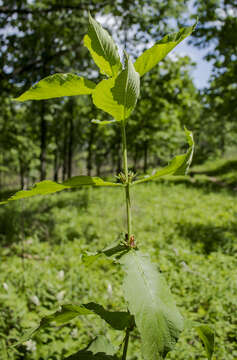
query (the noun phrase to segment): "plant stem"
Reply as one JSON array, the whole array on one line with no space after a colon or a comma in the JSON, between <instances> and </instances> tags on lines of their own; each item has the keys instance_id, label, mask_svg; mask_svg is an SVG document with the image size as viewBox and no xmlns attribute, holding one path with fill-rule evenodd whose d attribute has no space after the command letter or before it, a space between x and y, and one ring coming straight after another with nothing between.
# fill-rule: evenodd
<instances>
[{"instance_id":1,"label":"plant stem","mask_svg":"<svg viewBox=\"0 0 237 360\"><path fill-rule=\"evenodd\" d=\"M130 192L130 188L128 172L127 150L126 133L125 125L125 121L121 121L122 142L123 146L123 162L124 172L126 180L125 192L126 200L126 204L127 224L127 234L128 240L129 242L130 238L132 230L132 222L131 207Z\"/></svg>"},{"instance_id":2,"label":"plant stem","mask_svg":"<svg viewBox=\"0 0 237 360\"><path fill-rule=\"evenodd\" d=\"M130 329L128 329L127 328L125 337L124 342L124 346L123 351L122 360L126 360L128 347L129 339L129 337Z\"/></svg>"}]
</instances>

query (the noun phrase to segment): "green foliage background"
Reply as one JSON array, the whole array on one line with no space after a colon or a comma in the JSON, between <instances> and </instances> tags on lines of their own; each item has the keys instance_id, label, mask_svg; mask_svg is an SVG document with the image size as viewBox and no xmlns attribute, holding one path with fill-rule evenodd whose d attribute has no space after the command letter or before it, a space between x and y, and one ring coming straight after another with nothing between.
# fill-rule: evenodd
<instances>
[{"instance_id":1,"label":"green foliage background","mask_svg":"<svg viewBox=\"0 0 237 360\"><path fill-rule=\"evenodd\" d=\"M97 301L112 310L126 309L123 299L121 285L122 278L117 266L112 266L103 256L89 267L83 263L81 256L84 251L95 251L113 241L121 229L125 228L125 218L120 214L124 199L122 189L85 189L79 191L65 192L42 198L29 199L0 209L2 247L0 279L1 283L0 301L1 307L1 358L5 360L4 347L9 353L9 359L58 359L81 348L96 335L108 333L109 338L118 344L121 339L121 335L93 316L75 319L67 327L43 330L33 338L33 351L23 345L17 350L8 350L9 341L13 341L21 337L26 328L37 325L40 317L56 309L60 303ZM183 315L190 319L215 325L216 343L214 359L234 360L237 355L235 339L235 306L236 290L234 283L236 264L236 215L237 209L233 193L226 190L209 191L207 182L197 179L196 185L178 184L166 181L152 184L140 185L135 189L133 205L134 220L138 243L141 249L150 253L152 260L161 270L169 284L176 301ZM174 351L168 354L167 359L205 359L205 353L194 332L186 331L182 335ZM129 351L129 359L141 359L139 337L133 335Z\"/></svg>"}]
</instances>

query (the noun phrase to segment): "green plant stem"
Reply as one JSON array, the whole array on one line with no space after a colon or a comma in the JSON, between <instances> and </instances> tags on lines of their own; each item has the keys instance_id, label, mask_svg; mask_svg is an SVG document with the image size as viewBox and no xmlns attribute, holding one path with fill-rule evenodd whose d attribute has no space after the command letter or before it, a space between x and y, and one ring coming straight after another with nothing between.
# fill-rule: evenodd
<instances>
[{"instance_id":1,"label":"green plant stem","mask_svg":"<svg viewBox=\"0 0 237 360\"><path fill-rule=\"evenodd\" d=\"M125 187L126 204L127 224L127 232L128 240L129 242L130 238L132 231L132 220L131 207L130 192L130 188L128 172L127 150L126 133L125 125L125 121L122 121L121 124L122 139L123 149L123 162L124 172L126 180Z\"/></svg>"},{"instance_id":2,"label":"green plant stem","mask_svg":"<svg viewBox=\"0 0 237 360\"><path fill-rule=\"evenodd\" d=\"M128 347L129 339L130 329L128 329L127 328L125 337L124 341L124 345L123 350L122 360L126 360Z\"/></svg>"}]
</instances>

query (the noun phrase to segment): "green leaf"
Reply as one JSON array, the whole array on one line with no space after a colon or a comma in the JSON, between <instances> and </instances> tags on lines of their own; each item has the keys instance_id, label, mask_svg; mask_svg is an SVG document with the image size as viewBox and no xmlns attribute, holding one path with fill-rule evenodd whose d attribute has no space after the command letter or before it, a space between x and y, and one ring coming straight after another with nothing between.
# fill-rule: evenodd
<instances>
[{"instance_id":1,"label":"green leaf","mask_svg":"<svg viewBox=\"0 0 237 360\"><path fill-rule=\"evenodd\" d=\"M91 341L90 343L85 349L81 350L74 354L66 358L65 360L72 360L83 359L94 360L92 359L99 360L118 360L118 358L114 355L116 351L112 344L109 341L105 336L101 335Z\"/></svg>"},{"instance_id":2,"label":"green leaf","mask_svg":"<svg viewBox=\"0 0 237 360\"><path fill-rule=\"evenodd\" d=\"M93 302L89 302L91 303L81 305L67 304L61 306L60 310L56 311L56 312L41 319L39 326L28 332L24 335L20 341L15 344L14 343L14 347L26 341L30 338L37 332L41 329L46 327L53 326L58 326L63 325L67 323L71 320L80 315L88 315L95 314L105 321L113 328L117 330L124 330L133 323L133 317L127 312L108 311L98 304Z\"/></svg>"},{"instance_id":3,"label":"green leaf","mask_svg":"<svg viewBox=\"0 0 237 360\"><path fill-rule=\"evenodd\" d=\"M57 73L41 80L24 93L19 97L13 100L20 101L35 100L39 100L55 98L66 96L71 96L91 94L97 85L91 81L70 73L61 74Z\"/></svg>"},{"instance_id":4,"label":"green leaf","mask_svg":"<svg viewBox=\"0 0 237 360\"><path fill-rule=\"evenodd\" d=\"M116 311L114 312L105 310L102 306L96 303L92 302L82 306L84 306L84 307L97 315L105 321L113 328L117 330L123 330L130 326L133 322L133 316L131 316L128 312Z\"/></svg>"},{"instance_id":5,"label":"green leaf","mask_svg":"<svg viewBox=\"0 0 237 360\"><path fill-rule=\"evenodd\" d=\"M150 262L149 257L139 251L131 250L121 258L120 262L125 273L123 284L125 298L127 300L130 313L134 315L136 324L141 335L143 355L146 360L156 360L160 358L164 358L169 351L172 350L175 345L180 333L183 329L183 320L174 302L169 289L162 275L157 271L155 266Z\"/></svg>"},{"instance_id":6,"label":"green leaf","mask_svg":"<svg viewBox=\"0 0 237 360\"><path fill-rule=\"evenodd\" d=\"M75 188L83 186L118 186L123 186L122 184L104 181L104 180L98 177L82 176L76 176L67 180L60 184L49 180L45 180L36 184L31 190L21 190L16 193L5 201L0 202L0 205L5 204L10 201L22 199L32 197L38 195L46 195L61 191L65 189Z\"/></svg>"},{"instance_id":7,"label":"green leaf","mask_svg":"<svg viewBox=\"0 0 237 360\"><path fill-rule=\"evenodd\" d=\"M16 193L5 201L1 202L0 203L0 204L4 204L8 202L9 201L18 200L20 199L32 197L38 195L45 195L53 193L64 190L65 189L70 188L70 186L66 186L62 184L59 184L55 182L49 180L45 180L41 182L36 184L35 185L31 190L21 190Z\"/></svg>"},{"instance_id":8,"label":"green leaf","mask_svg":"<svg viewBox=\"0 0 237 360\"><path fill-rule=\"evenodd\" d=\"M187 136L187 141L189 145L188 152L187 150L186 154L179 155L172 159L169 165L159 170L154 174L150 176L145 177L139 180L133 182L132 185L133 185L153 180L155 180L161 177L168 175L186 175L191 164L194 150L194 144L193 135L191 131L188 131L185 127L186 138Z\"/></svg>"},{"instance_id":9,"label":"green leaf","mask_svg":"<svg viewBox=\"0 0 237 360\"><path fill-rule=\"evenodd\" d=\"M122 186L122 184L105 181L102 179L98 177L82 176L75 176L63 182L64 187L65 186L74 187L79 187L84 185L101 186Z\"/></svg>"},{"instance_id":10,"label":"green leaf","mask_svg":"<svg viewBox=\"0 0 237 360\"><path fill-rule=\"evenodd\" d=\"M35 328L27 332L17 343L13 345L15 347L21 344L29 339L37 332L41 329L50 326L59 326L65 324L74 318L80 315L86 315L91 314L91 311L87 309L82 305L83 306L68 304L66 305L62 305L60 309L54 313L45 317L41 319L40 324Z\"/></svg>"},{"instance_id":11,"label":"green leaf","mask_svg":"<svg viewBox=\"0 0 237 360\"><path fill-rule=\"evenodd\" d=\"M120 70L122 69L122 65L120 59L117 47L112 38L109 34L97 21L92 18L89 13L89 23L88 34L84 38L84 44L88 49L96 64L99 68L101 73L109 76L113 76L117 75Z\"/></svg>"},{"instance_id":12,"label":"green leaf","mask_svg":"<svg viewBox=\"0 0 237 360\"><path fill-rule=\"evenodd\" d=\"M156 44L147 50L140 56L137 59L134 64L136 71L142 76L149 71L156 65L173 49L181 42L193 32L196 26L196 22L193 26L189 27L181 28L179 32L172 33L167 35Z\"/></svg>"},{"instance_id":13,"label":"green leaf","mask_svg":"<svg viewBox=\"0 0 237 360\"><path fill-rule=\"evenodd\" d=\"M199 336L203 343L207 354L208 360L211 360L214 350L214 332L208 325L204 325L204 324L196 327L196 330Z\"/></svg>"},{"instance_id":14,"label":"green leaf","mask_svg":"<svg viewBox=\"0 0 237 360\"><path fill-rule=\"evenodd\" d=\"M103 352L104 353L108 355L114 355L116 352L116 350L110 341L105 336L101 335L99 336L98 336L94 339L93 340L87 348L87 350L91 351L94 354Z\"/></svg>"},{"instance_id":15,"label":"green leaf","mask_svg":"<svg viewBox=\"0 0 237 360\"><path fill-rule=\"evenodd\" d=\"M215 334L213 330L210 326L206 324L202 324L198 322L186 319L185 322L185 330L189 330L193 328L195 329L205 348L208 360L211 360L214 350Z\"/></svg>"},{"instance_id":16,"label":"green leaf","mask_svg":"<svg viewBox=\"0 0 237 360\"><path fill-rule=\"evenodd\" d=\"M119 258L123 254L128 251L129 248L123 243L119 243L119 245L117 242L111 246L107 247L104 249L100 251L93 253L88 253L88 252L83 254L82 257L83 262L87 264L90 264L96 260L100 255L104 255L109 258L115 256L115 258Z\"/></svg>"},{"instance_id":17,"label":"green leaf","mask_svg":"<svg viewBox=\"0 0 237 360\"><path fill-rule=\"evenodd\" d=\"M135 70L133 65L130 59L126 55L125 64L125 68L116 78L112 78L107 80L103 80L97 85L92 97L94 103L97 107L110 114L115 120L120 121L126 119L130 115L134 108L136 104L140 89L140 80L139 76Z\"/></svg>"}]
</instances>

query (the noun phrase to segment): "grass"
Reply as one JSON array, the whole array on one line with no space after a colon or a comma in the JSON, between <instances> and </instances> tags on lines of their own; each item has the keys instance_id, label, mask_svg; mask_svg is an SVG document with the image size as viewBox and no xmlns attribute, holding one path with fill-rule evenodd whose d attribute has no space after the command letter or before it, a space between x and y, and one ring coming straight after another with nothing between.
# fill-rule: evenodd
<instances>
[{"instance_id":1,"label":"grass","mask_svg":"<svg viewBox=\"0 0 237 360\"><path fill-rule=\"evenodd\" d=\"M113 242L125 228L124 193L119 189L83 189L79 191L64 192L43 198L29 199L23 202L13 203L0 208L0 253L1 257L0 272L0 309L0 359L52 360L63 359L67 355L82 348L97 334L106 334L116 344L122 341L122 334L107 328L106 324L92 316L77 318L65 327L42 330L27 346L23 345L16 349L9 349L9 345L18 339L27 328L36 326L42 314L49 313L63 303L73 302L80 303L96 301L112 309L126 309L122 294L121 285L122 275L117 266L109 264L103 257L88 267L82 261L81 254L85 251L95 251ZM215 326L216 336L215 360L233 360L237 358L237 350L235 338L236 308L236 296L235 279L237 244L237 205L235 192L222 187L213 189L202 179L200 187L198 182L174 183L167 181L137 186L132 192L134 231L137 243L141 250L149 253L152 259L162 271L170 286L177 303L185 317ZM205 353L194 332L189 330L182 334L174 351L168 354L167 359L186 360L205 359ZM141 359L139 336L135 333L129 347L128 360Z\"/></svg>"}]
</instances>

